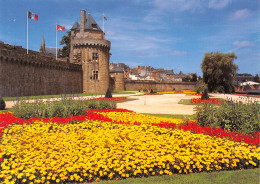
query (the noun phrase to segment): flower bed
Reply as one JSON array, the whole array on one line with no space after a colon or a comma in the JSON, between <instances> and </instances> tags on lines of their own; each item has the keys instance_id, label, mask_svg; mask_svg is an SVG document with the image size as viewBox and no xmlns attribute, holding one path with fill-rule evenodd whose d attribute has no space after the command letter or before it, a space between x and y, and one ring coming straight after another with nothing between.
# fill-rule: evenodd
<instances>
[{"instance_id":1,"label":"flower bed","mask_svg":"<svg viewBox=\"0 0 260 184\"><path fill-rule=\"evenodd\" d=\"M107 122L87 120L80 123L71 124L67 123L61 124L38 121L32 124L28 124L20 125L14 124L5 129L1 144L3 160L1 164L0 177L4 179L3 183L31 183L53 183L86 182L133 177L138 177L179 173L191 173L205 171L223 170L247 168L253 168L259 166L260 157L259 153L260 149L255 146L201 134L195 134L190 132L177 129L167 129L154 126L148 126L143 124L140 126L118 124Z\"/></svg>"},{"instance_id":2,"label":"flower bed","mask_svg":"<svg viewBox=\"0 0 260 184\"><path fill-rule=\"evenodd\" d=\"M192 95L198 96L202 96L202 93L193 93Z\"/></svg>"},{"instance_id":3,"label":"flower bed","mask_svg":"<svg viewBox=\"0 0 260 184\"><path fill-rule=\"evenodd\" d=\"M158 95L158 93L146 93L143 95Z\"/></svg>"},{"instance_id":4,"label":"flower bed","mask_svg":"<svg viewBox=\"0 0 260 184\"><path fill-rule=\"evenodd\" d=\"M91 100L102 100L115 101L119 101L127 99L126 97L115 97L109 98L101 97L103 98L98 98L88 99Z\"/></svg>"},{"instance_id":5,"label":"flower bed","mask_svg":"<svg viewBox=\"0 0 260 184\"><path fill-rule=\"evenodd\" d=\"M258 145L260 144L260 132L254 133L253 135L249 135L233 131L225 130L218 128L206 126L204 127L200 126L193 121L189 121L188 123L183 123L182 119L177 119L157 117L150 116L137 113L129 111L122 111L121 108L119 113L117 110L111 110L107 111L101 110L89 110L88 119L97 120L102 120L116 123L125 124L129 124L140 125L144 124L161 127L166 128L170 128L174 129L176 128L203 134L213 136L224 138L227 138L234 141L239 142L244 142L249 144Z\"/></svg>"},{"instance_id":6,"label":"flower bed","mask_svg":"<svg viewBox=\"0 0 260 184\"><path fill-rule=\"evenodd\" d=\"M202 103L211 103L215 104L222 103L222 101L212 98L208 100L201 100L201 98L192 98L191 101L191 103L195 104Z\"/></svg>"}]
</instances>

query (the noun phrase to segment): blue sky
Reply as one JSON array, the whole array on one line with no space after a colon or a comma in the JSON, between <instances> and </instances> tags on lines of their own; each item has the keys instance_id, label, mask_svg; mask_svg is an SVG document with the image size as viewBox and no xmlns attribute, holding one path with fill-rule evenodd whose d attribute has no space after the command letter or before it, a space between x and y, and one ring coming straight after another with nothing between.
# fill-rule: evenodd
<instances>
[{"instance_id":1,"label":"blue sky","mask_svg":"<svg viewBox=\"0 0 260 184\"><path fill-rule=\"evenodd\" d=\"M177 74L180 70L186 73L197 73L202 76L200 65L203 59L205 52L213 52L217 51L225 53L234 51L238 58L234 61L239 67L239 73L243 73L260 74L260 0L255 0L14 0L0 0L0 39L6 43L23 46L26 49L26 10L37 13L39 17L39 21L29 20L29 48L38 52L43 34L47 46L55 47L56 43L56 35L55 24L65 26L68 31L75 21L80 21L80 10L84 9L91 14L102 29L102 12L108 19L105 23L105 29L106 37L111 43L111 51L112 55L110 62L121 62L125 63L131 67L136 67L140 65L158 68L173 69ZM66 33L59 30L58 35L58 41Z\"/></svg>"}]
</instances>

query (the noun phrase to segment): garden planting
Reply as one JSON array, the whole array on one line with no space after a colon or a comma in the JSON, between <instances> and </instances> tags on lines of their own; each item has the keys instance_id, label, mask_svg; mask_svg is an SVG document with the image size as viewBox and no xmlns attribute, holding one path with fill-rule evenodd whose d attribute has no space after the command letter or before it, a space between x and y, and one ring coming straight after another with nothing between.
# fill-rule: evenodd
<instances>
[{"instance_id":1,"label":"garden planting","mask_svg":"<svg viewBox=\"0 0 260 184\"><path fill-rule=\"evenodd\" d=\"M260 155L260 132L255 128L249 133L220 126L216 128L210 124L203 124L201 120L206 121L201 114L206 109L200 105L201 122L193 121L184 122L180 119L164 118L145 115L122 109L114 109L114 104L106 108L97 110L88 106L83 113L57 117L45 116L38 117L23 116L17 117L10 113L0 113L0 181L6 183L69 183L90 182L104 180L118 180L126 178L131 178L165 175L194 173L199 172L209 172L223 170L245 169L259 167ZM250 104L252 113L256 113L252 109L258 108L258 104ZM237 105L236 109L243 108ZM19 111L22 115L23 108ZM78 104L73 106L77 108ZM254 121L258 121L257 117Z\"/></svg>"}]
</instances>

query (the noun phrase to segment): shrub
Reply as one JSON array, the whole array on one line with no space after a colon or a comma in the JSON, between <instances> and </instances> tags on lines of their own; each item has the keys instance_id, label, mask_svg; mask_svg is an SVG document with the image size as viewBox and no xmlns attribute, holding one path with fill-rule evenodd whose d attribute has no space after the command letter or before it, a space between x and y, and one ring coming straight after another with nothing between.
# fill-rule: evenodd
<instances>
[{"instance_id":1,"label":"shrub","mask_svg":"<svg viewBox=\"0 0 260 184\"><path fill-rule=\"evenodd\" d=\"M144 90L143 88L143 92L147 92L149 91L145 88Z\"/></svg>"},{"instance_id":2,"label":"shrub","mask_svg":"<svg viewBox=\"0 0 260 184\"><path fill-rule=\"evenodd\" d=\"M209 97L207 89L206 88L203 92L202 97L201 95L201 100L209 100Z\"/></svg>"},{"instance_id":3,"label":"shrub","mask_svg":"<svg viewBox=\"0 0 260 184\"><path fill-rule=\"evenodd\" d=\"M112 94L110 88L108 88L106 93L105 98L112 98Z\"/></svg>"},{"instance_id":4,"label":"shrub","mask_svg":"<svg viewBox=\"0 0 260 184\"><path fill-rule=\"evenodd\" d=\"M0 110L5 110L6 105L4 100L0 95Z\"/></svg>"},{"instance_id":5,"label":"shrub","mask_svg":"<svg viewBox=\"0 0 260 184\"><path fill-rule=\"evenodd\" d=\"M224 102L218 105L214 104L203 104L197 105L196 110L196 115L197 123L202 126L221 127L222 129L240 132L247 134L251 134L254 132L260 131L260 106L257 102L244 104L241 102L237 103L229 102Z\"/></svg>"},{"instance_id":6,"label":"shrub","mask_svg":"<svg viewBox=\"0 0 260 184\"><path fill-rule=\"evenodd\" d=\"M111 102L107 100L77 100L67 99L65 98L59 101L52 101L44 102L40 100L36 100L36 101L32 103L28 103L24 101L22 101L18 104L16 104L13 108L13 114L14 116L23 118L28 119L34 117L38 117L42 118L47 117L67 117L71 115L76 116L74 115L78 115L85 114L87 109L114 109L116 108L116 104L115 102Z\"/></svg>"}]
</instances>

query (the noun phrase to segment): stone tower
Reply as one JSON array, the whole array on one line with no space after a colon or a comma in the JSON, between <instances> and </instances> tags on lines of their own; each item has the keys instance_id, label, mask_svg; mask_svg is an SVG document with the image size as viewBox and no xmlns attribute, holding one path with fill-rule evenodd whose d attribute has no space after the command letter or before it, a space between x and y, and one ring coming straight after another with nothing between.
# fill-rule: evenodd
<instances>
[{"instance_id":1,"label":"stone tower","mask_svg":"<svg viewBox=\"0 0 260 184\"><path fill-rule=\"evenodd\" d=\"M81 10L81 17L80 24L76 21L71 29L71 37L70 60L71 63L78 63L82 64L83 76L83 92L85 93L106 92L109 86L109 61L110 53L109 55L110 47L110 42L104 39L104 32L103 32L90 14L91 13L86 14L85 10Z\"/></svg>"}]
</instances>

